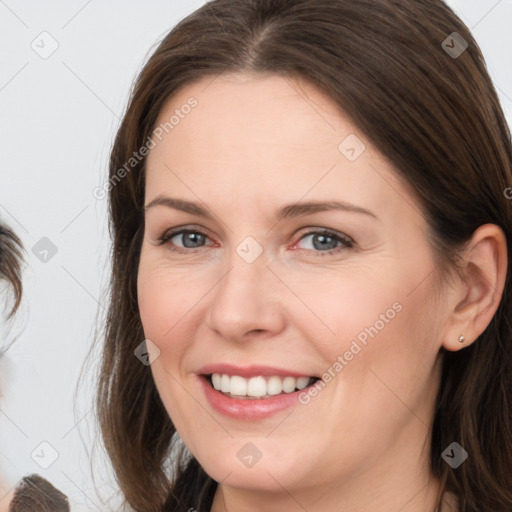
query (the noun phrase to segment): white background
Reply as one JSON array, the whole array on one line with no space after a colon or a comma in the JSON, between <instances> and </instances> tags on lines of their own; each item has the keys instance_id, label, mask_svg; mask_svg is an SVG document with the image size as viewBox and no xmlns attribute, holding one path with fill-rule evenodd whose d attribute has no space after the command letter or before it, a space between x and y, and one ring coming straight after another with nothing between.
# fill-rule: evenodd
<instances>
[{"instance_id":1,"label":"white background","mask_svg":"<svg viewBox=\"0 0 512 512\"><path fill-rule=\"evenodd\" d=\"M93 337L97 311L103 307L109 242L107 227L106 200L94 199L92 190L106 181L109 149L127 100L132 81L156 43L180 20L203 4L203 0L155 0L151 2L111 0L76 0L70 1L0 0L0 219L15 229L25 244L27 255L24 274L25 296L21 312L5 341L10 342L17 333L19 337L0 362L1 388L4 395L0 402L0 475L6 491L27 473L36 472L47 478L69 496L74 511L107 510L98 497L92 480L88 452L95 434L94 418L91 412L92 384L75 401L74 394L78 376ZM471 29L483 52L509 122L512 118L512 0L452 0L447 2ZM31 47L32 42L45 30L58 42L58 49L47 59L42 59ZM47 469L42 469L30 455L44 440L58 452L58 459ZM50 239L58 252L44 264L32 252L33 246L43 237ZM101 457L96 460L94 471L99 489L105 494L108 468ZM50 457L52 451L44 446L35 452Z\"/></svg>"}]
</instances>

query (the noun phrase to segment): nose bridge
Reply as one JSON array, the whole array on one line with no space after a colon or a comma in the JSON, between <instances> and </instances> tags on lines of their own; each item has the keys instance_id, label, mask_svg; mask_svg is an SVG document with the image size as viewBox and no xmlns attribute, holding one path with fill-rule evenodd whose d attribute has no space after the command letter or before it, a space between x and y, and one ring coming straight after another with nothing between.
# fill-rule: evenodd
<instances>
[{"instance_id":1,"label":"nose bridge","mask_svg":"<svg viewBox=\"0 0 512 512\"><path fill-rule=\"evenodd\" d=\"M243 307L247 311L258 308L258 303L265 301L268 305L268 300L264 300L266 293L269 289L269 285L268 281L271 274L266 265L266 259L261 246L261 251L256 248L253 242L244 241L237 246L231 253L228 261L229 268L228 272L219 284L216 296L216 303L219 304L222 302L224 307L232 307L234 314L239 307Z\"/></svg>"},{"instance_id":2,"label":"nose bridge","mask_svg":"<svg viewBox=\"0 0 512 512\"><path fill-rule=\"evenodd\" d=\"M247 333L254 330L267 331L275 331L280 329L282 325L282 313L278 302L276 302L275 277L266 265L267 261L262 246L252 237L247 237L231 252L228 263L229 268L215 288L215 292L211 302L208 320L211 327L227 338L240 339Z\"/></svg>"},{"instance_id":3,"label":"nose bridge","mask_svg":"<svg viewBox=\"0 0 512 512\"><path fill-rule=\"evenodd\" d=\"M229 269L227 274L219 285L219 292L228 291L229 295L246 294L256 295L250 292L251 287L257 288L258 284L264 281L268 278L267 274L271 274L266 265L268 259L263 247L263 242L259 242L252 236L245 236L239 243L231 248L227 256L227 264Z\"/></svg>"}]
</instances>

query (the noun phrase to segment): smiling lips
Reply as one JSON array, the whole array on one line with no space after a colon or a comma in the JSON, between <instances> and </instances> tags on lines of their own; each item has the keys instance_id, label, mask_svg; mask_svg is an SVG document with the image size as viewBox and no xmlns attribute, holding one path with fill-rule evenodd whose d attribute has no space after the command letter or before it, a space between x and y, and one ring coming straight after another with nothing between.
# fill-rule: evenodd
<instances>
[{"instance_id":1,"label":"smiling lips","mask_svg":"<svg viewBox=\"0 0 512 512\"><path fill-rule=\"evenodd\" d=\"M268 377L262 376L258 376L247 378L237 375L231 376L227 374L213 373L210 377L212 386L216 390L235 398L257 399L266 398L284 393L291 393L297 390L301 390L312 384L316 378L313 377L295 377L291 376L281 377L276 375Z\"/></svg>"},{"instance_id":2,"label":"smiling lips","mask_svg":"<svg viewBox=\"0 0 512 512\"><path fill-rule=\"evenodd\" d=\"M256 420L265 418L289 407L299 404L298 394L319 380L319 377L284 369L265 366L240 367L227 364L216 364L203 367L197 372L204 393L207 400L214 409L222 414L238 420Z\"/></svg>"}]
</instances>

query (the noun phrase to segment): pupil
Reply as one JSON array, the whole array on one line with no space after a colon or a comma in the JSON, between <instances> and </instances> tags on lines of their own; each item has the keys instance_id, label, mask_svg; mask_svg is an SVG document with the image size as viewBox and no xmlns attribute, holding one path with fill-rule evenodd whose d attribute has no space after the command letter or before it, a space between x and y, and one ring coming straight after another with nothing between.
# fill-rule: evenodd
<instances>
[{"instance_id":1,"label":"pupil","mask_svg":"<svg viewBox=\"0 0 512 512\"><path fill-rule=\"evenodd\" d=\"M189 241L193 244L198 242L202 236L201 234L197 233L187 233L184 239L184 243L185 247L187 247L192 248L197 246L191 245L193 246L187 245Z\"/></svg>"},{"instance_id":2,"label":"pupil","mask_svg":"<svg viewBox=\"0 0 512 512\"><path fill-rule=\"evenodd\" d=\"M336 248L336 240L332 237L327 236L323 235L316 235L313 240L314 240L313 245L314 243L315 249L326 249L326 244L324 243L328 240L334 241L334 246L332 247L327 247L330 248ZM321 242L320 244L316 244L315 242L315 238Z\"/></svg>"}]
</instances>

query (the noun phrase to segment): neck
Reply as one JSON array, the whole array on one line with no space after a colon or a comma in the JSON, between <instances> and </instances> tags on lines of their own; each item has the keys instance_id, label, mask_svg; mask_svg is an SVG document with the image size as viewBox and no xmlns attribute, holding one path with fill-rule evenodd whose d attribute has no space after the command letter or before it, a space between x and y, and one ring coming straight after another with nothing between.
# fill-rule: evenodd
<instances>
[{"instance_id":1,"label":"neck","mask_svg":"<svg viewBox=\"0 0 512 512\"><path fill-rule=\"evenodd\" d=\"M348 481L345 485L334 485L322 488L316 486L309 489L284 489L280 492L259 491L242 489L230 486L227 482L219 484L211 508L211 512L234 512L241 510L248 512L257 512L263 510L267 512L295 512L301 508L310 512L336 512L340 510L347 512L359 512L366 510L375 510L377 504L380 512L395 512L399 510L403 512L458 512L451 497L449 501L445 497L440 507L436 508L440 484L435 478L428 479L422 484L409 485L405 479L401 486L402 492L395 490L387 492L386 485L374 486L372 491L371 486L367 486L366 497L362 498L350 493L354 489ZM420 489L412 492L411 489Z\"/></svg>"}]
</instances>

